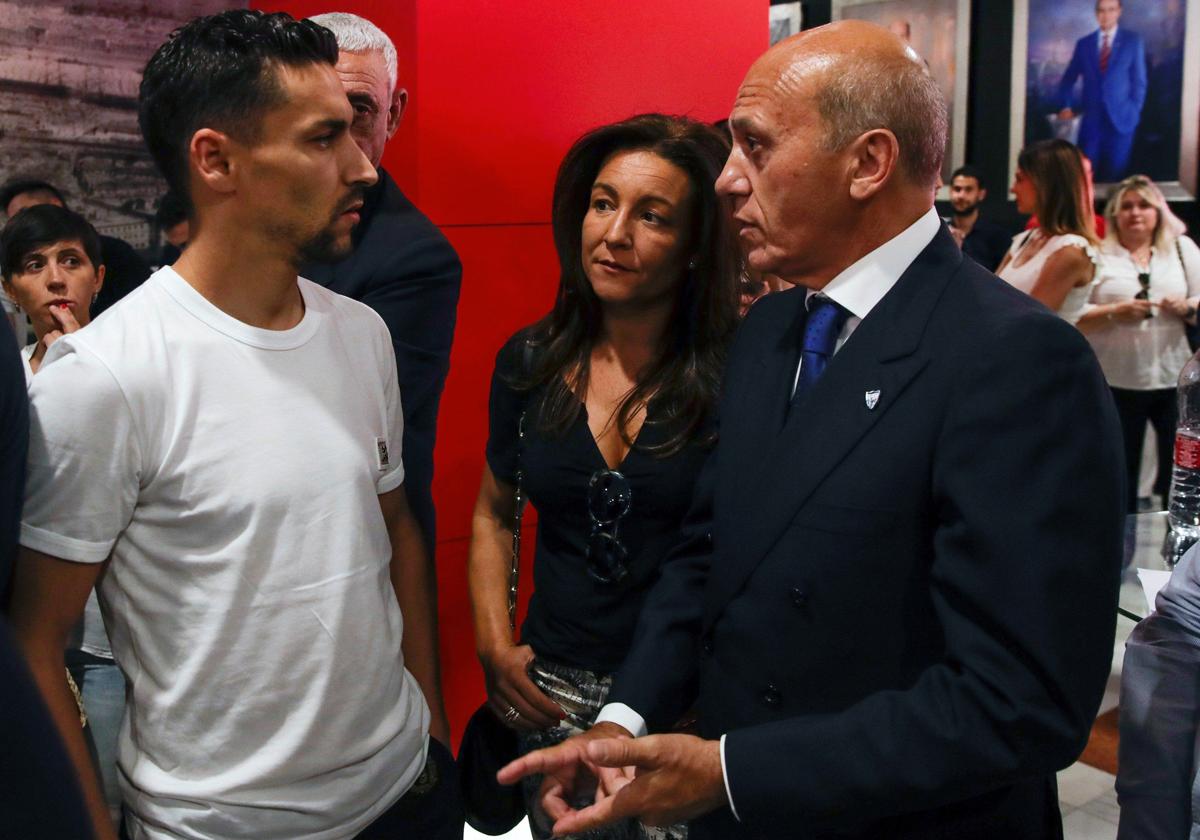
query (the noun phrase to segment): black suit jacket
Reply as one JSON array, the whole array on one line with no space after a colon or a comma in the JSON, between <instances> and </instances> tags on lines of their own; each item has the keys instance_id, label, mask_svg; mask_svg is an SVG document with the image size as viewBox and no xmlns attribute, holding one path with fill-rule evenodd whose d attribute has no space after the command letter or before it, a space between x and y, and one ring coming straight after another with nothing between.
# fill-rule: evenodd
<instances>
[{"instance_id":1,"label":"black suit jacket","mask_svg":"<svg viewBox=\"0 0 1200 840\"><path fill-rule=\"evenodd\" d=\"M314 265L301 268L301 275L332 290L367 304L381 316L390 332L396 356L404 422L402 450L407 498L421 527L431 556L436 539L434 510L431 489L438 406L448 371L462 271L456 252L437 227L410 202L382 167L377 182L366 195L360 223L353 233L354 250L347 258L330 265Z\"/></svg>"},{"instance_id":2,"label":"black suit jacket","mask_svg":"<svg viewBox=\"0 0 1200 840\"><path fill-rule=\"evenodd\" d=\"M151 272L149 267L132 246L120 239L100 234L101 255L105 268L105 279L100 292L90 308L91 315L93 319L138 287L150 276Z\"/></svg>"},{"instance_id":3,"label":"black suit jacket","mask_svg":"<svg viewBox=\"0 0 1200 840\"><path fill-rule=\"evenodd\" d=\"M1122 546L1122 458L1117 419L1102 374L1085 340L1074 328L962 255L947 232L942 230L854 332L806 398L784 420L804 320L803 288L767 297L752 308L731 350L720 413L720 438L679 544L642 612L637 639L609 697L644 714L652 731L664 728L696 698L704 737L724 735L727 776L740 823L725 808L696 823L692 837L1044 838L1062 835L1053 772L1074 760L1084 746L1110 668Z\"/></svg>"}]
</instances>

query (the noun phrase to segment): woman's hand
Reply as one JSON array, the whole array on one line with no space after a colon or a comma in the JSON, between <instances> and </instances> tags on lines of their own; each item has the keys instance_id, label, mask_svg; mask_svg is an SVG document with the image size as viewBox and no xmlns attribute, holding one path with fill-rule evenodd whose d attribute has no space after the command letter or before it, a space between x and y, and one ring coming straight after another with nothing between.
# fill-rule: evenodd
<instances>
[{"instance_id":1,"label":"woman's hand","mask_svg":"<svg viewBox=\"0 0 1200 840\"><path fill-rule=\"evenodd\" d=\"M53 343L64 335L78 331L81 327L69 308L65 306L54 306L49 309L51 315L59 326L59 329L49 331L43 337L41 342L47 351Z\"/></svg>"},{"instance_id":2,"label":"woman's hand","mask_svg":"<svg viewBox=\"0 0 1200 840\"><path fill-rule=\"evenodd\" d=\"M1196 313L1195 309L1185 298L1164 298L1158 303L1163 309L1180 318L1186 320L1194 320Z\"/></svg>"},{"instance_id":3,"label":"woman's hand","mask_svg":"<svg viewBox=\"0 0 1200 840\"><path fill-rule=\"evenodd\" d=\"M1107 315L1112 320L1127 323L1138 323L1153 314L1151 302L1146 300L1136 300L1132 299L1107 305Z\"/></svg>"},{"instance_id":4,"label":"woman's hand","mask_svg":"<svg viewBox=\"0 0 1200 840\"><path fill-rule=\"evenodd\" d=\"M510 645L486 654L481 654L480 659L484 670L488 696L488 703L493 713L510 728L530 730L550 728L566 717L565 712L536 686L528 676L528 667L535 657L532 648L527 645ZM511 709L518 714L514 718Z\"/></svg>"}]
</instances>

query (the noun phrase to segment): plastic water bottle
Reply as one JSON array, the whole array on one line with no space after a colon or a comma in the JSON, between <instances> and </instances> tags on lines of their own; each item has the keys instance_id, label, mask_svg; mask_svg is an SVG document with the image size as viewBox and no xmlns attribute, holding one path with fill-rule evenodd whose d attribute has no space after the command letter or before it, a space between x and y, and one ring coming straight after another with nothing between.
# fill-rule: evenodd
<instances>
[{"instance_id":1,"label":"plastic water bottle","mask_svg":"<svg viewBox=\"0 0 1200 840\"><path fill-rule=\"evenodd\" d=\"M1174 467L1168 506L1168 518L1172 531L1189 545L1200 539L1200 352L1184 366L1178 381L1178 400L1179 416L1174 449Z\"/></svg>"}]
</instances>

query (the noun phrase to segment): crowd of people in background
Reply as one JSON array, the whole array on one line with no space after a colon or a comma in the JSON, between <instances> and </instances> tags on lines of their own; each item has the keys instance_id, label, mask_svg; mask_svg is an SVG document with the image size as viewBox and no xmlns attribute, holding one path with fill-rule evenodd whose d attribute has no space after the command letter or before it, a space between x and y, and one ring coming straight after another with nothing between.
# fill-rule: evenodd
<instances>
[{"instance_id":1,"label":"crowd of people in background","mask_svg":"<svg viewBox=\"0 0 1200 840\"><path fill-rule=\"evenodd\" d=\"M985 556L999 539L972 517L998 508L962 488L965 471L926 447L947 430L995 422L1019 424L996 391L970 406L945 405L944 390L963 386L959 369L934 368L925 374L925 411L889 425L911 372L871 367L855 348L875 347L880 359L910 356L922 340L942 354L976 354L987 372L996 349L960 346L907 267L917 264L935 286L953 274L957 293L945 293L966 321L1059 355L1030 393L1055 399L1057 388L1096 408L1092 435L1045 468L1054 480L1099 474L1097 509L1108 509L1118 459L1124 465L1125 510L1136 510L1147 423L1154 429L1155 494L1165 499L1176 418L1175 387L1200 307L1200 252L1152 180L1127 177L1096 214L1088 157L1064 139L1022 149L1011 189L1027 230L1010 231L987 216L980 169L963 165L952 173L947 218L931 211L946 121L933 99L919 100L927 74L892 35L858 23L800 38L770 51L750 74L807 79L805 93L758 108L764 86L747 84L724 131L688 118L647 114L602 126L576 140L558 170L551 210L560 284L546 315L498 347L489 401L486 465L481 480L468 559L475 637L493 715L517 735L525 808L539 839L566 828L591 838L686 838L690 819L703 817L698 837L778 827L771 809L795 818L786 785L748 781L751 743L766 756L780 743L800 749L821 735L781 727L770 737L725 740L729 727L771 719L805 692L756 634L751 596L786 605L787 621L765 608L777 640L798 632L786 622L838 602L795 571L749 582L722 579L713 551L734 552L755 541L723 520L743 495L778 495L745 475L783 454L740 457L751 437L784 435L801 416L818 425L813 402L853 397L858 415L905 443L896 468L873 468L879 487L899 488L901 499L872 506L843 473L784 529L818 554L831 532L871 558L876 532L900 533L892 559L913 575L894 586L913 587L907 608L868 596L890 660L855 672L853 689L804 699L804 713L829 715L831 744L880 736L876 721L838 716L848 704L895 703L878 716L909 722L908 735L930 725L909 695L931 704L950 703L993 752L968 757L993 776L952 782L954 763L928 765L929 783L913 782L908 814L891 797L905 794L897 745L880 748L878 777L902 788L863 796L864 814L841 823L843 802L812 810L813 824L918 837L932 825L974 831L953 802L969 802L1007 837L1039 836L1025 826L1020 802L1044 810L1040 777L1050 767L994 733L982 735L988 715L1001 716L961 672L922 681L958 642L927 621L932 614L957 628L965 657L1003 661L984 680L1035 691L982 631L988 595L960 580L956 607L937 594L947 544L977 540ZM409 102L390 39L369 21L339 12L306 21L242 10L196 20L179 30L146 66L139 118L168 186L154 220L166 243L147 260L67 207L61 190L32 176L1 189L0 268L31 396L27 468L13 462L14 493L25 494L8 611L99 838L461 837L461 805L438 669L432 482L437 410L448 369L462 267L444 237L380 166ZM567 794L582 764L596 772L606 808L631 781L604 773L585 739L677 725L684 710L700 713L700 731L716 750L716 772L724 785L673 809L604 811L601 819ZM762 161L797 138L825 173L855 171L822 218L830 228L800 236L815 181L782 183ZM1037 693L1022 738L1041 726L1051 741L1068 745L1084 719L1096 674ZM529 616L518 633L512 625L514 543L527 499L539 512ZM913 111L863 124L843 59L853 51L852 73L907 80L896 100ZM837 120L844 137L825 145L809 140L801 122L761 114L815 113ZM1116 443L1105 435L1118 417L1125 451L1086 467L1085 442ZM681 765L710 781L715 753L680 742ZM1103 527L1064 552L1108 556ZM835 778L873 792L867 771L831 763ZM860 378L836 392L831 370L859 365ZM762 685L730 695L744 669L759 668ZM897 343L878 324L920 322ZM1093 348L1112 400L1096 398ZM975 798L1003 783L1012 800L997 804ZM1057 648L1036 668L1071 670ZM1038 368L1026 346L1012 351L1023 371ZM673 697L696 691L696 710L677 708ZM1033 451L1046 441L1033 433L1013 439ZM852 639L836 641L830 656L849 657ZM995 416L957 417L956 410L995 411ZM658 642L664 670L651 679Z\"/></svg>"}]
</instances>

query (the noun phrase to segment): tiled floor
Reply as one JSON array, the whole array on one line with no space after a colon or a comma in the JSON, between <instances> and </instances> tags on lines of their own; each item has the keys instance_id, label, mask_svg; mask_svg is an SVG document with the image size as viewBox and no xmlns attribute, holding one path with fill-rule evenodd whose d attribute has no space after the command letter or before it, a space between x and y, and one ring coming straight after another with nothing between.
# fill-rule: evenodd
<instances>
[{"instance_id":1,"label":"tiled floor","mask_svg":"<svg viewBox=\"0 0 1200 840\"><path fill-rule=\"evenodd\" d=\"M1114 789L1115 776L1078 763L1058 774L1060 806L1062 811L1065 840L1116 840L1119 810Z\"/></svg>"}]
</instances>

